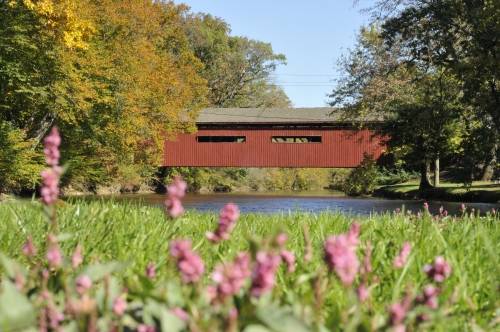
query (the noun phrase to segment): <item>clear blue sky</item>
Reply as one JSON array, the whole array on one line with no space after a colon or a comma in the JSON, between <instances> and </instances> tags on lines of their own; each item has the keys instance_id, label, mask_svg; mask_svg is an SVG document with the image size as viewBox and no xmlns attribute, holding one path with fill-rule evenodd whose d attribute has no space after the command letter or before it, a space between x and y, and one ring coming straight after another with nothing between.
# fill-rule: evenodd
<instances>
[{"instance_id":1,"label":"clear blue sky","mask_svg":"<svg viewBox=\"0 0 500 332\"><path fill-rule=\"evenodd\" d=\"M333 81L337 75L337 62L341 55L355 43L356 34L361 26L367 23L369 18L367 14L360 13L360 9L369 6L374 0L359 0L355 7L352 0L188 0L180 1L192 7L192 11L209 13L225 20L231 26L233 35L239 35L271 43L275 52L284 54L287 58L287 65L279 67L276 72L275 82L282 86L292 101L294 107L311 107L326 106L327 95L333 86Z\"/></svg>"}]
</instances>

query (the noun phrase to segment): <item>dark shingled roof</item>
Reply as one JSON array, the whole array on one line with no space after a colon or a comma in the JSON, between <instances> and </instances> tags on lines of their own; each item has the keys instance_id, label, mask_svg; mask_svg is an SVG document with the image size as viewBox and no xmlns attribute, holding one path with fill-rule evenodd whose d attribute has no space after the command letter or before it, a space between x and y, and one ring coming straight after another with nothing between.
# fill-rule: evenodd
<instances>
[{"instance_id":1,"label":"dark shingled roof","mask_svg":"<svg viewBox=\"0 0 500 332\"><path fill-rule=\"evenodd\" d=\"M204 109L200 112L196 123L201 124L232 124L240 123L277 124L294 123L298 124L315 123L319 124L328 123L376 122L380 122L384 120L379 116L369 116L362 119L351 119L346 117L345 113L338 109L325 107L319 108L210 108Z\"/></svg>"}]
</instances>

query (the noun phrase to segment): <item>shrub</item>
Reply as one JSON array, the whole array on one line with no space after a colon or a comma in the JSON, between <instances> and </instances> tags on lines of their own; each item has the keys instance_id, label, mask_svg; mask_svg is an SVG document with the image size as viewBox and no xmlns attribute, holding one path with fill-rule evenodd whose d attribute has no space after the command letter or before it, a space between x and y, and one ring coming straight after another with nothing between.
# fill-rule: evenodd
<instances>
[{"instance_id":1,"label":"shrub","mask_svg":"<svg viewBox=\"0 0 500 332\"><path fill-rule=\"evenodd\" d=\"M395 168L391 170L384 168L382 168L379 172L377 179L377 184L382 185L392 185L407 182L413 179L418 179L420 175L416 172L412 171L407 171L402 168Z\"/></svg>"},{"instance_id":2,"label":"shrub","mask_svg":"<svg viewBox=\"0 0 500 332\"><path fill-rule=\"evenodd\" d=\"M337 168L339 169L334 169L331 171L328 188L332 190L338 190L342 191L344 190L344 186L348 178L352 171L352 169L344 168Z\"/></svg>"},{"instance_id":3,"label":"shrub","mask_svg":"<svg viewBox=\"0 0 500 332\"><path fill-rule=\"evenodd\" d=\"M346 180L343 187L343 191L348 195L353 196L366 195L372 193L376 187L377 183L377 179L379 175L379 172L375 162L372 156L365 155L363 160L359 166L352 171Z\"/></svg>"},{"instance_id":4,"label":"shrub","mask_svg":"<svg viewBox=\"0 0 500 332\"><path fill-rule=\"evenodd\" d=\"M42 154L35 148L37 142L26 138L26 134L22 130L15 128L8 122L0 121L0 193L5 192L13 192L17 193L24 189L29 189L34 190L40 179L39 173L43 168Z\"/></svg>"}]
</instances>

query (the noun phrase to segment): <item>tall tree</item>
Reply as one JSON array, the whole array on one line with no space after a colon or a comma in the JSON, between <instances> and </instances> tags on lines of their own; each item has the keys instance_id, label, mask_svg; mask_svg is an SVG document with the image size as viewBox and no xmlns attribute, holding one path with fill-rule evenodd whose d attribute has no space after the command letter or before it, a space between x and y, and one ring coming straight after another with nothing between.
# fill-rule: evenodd
<instances>
[{"instance_id":1,"label":"tall tree","mask_svg":"<svg viewBox=\"0 0 500 332\"><path fill-rule=\"evenodd\" d=\"M59 126L64 137L64 157L70 162L67 176L90 182L104 181L117 175L122 167L135 166L139 172L146 165L158 165L163 137L176 131L192 129L197 110L205 104L206 82L201 75L202 65L191 49L183 29L181 17L184 7L168 3L139 0L124 2L108 0L56 1L19 0L15 1L1 1L0 14L0 94L1 120L8 122L24 132L27 140L36 145L49 127L53 125Z\"/></svg>"},{"instance_id":2,"label":"tall tree","mask_svg":"<svg viewBox=\"0 0 500 332\"><path fill-rule=\"evenodd\" d=\"M368 29L362 29L357 46L342 61L343 75L331 95L331 105L343 107L351 117L373 113L385 118L383 125L378 128L378 133L386 138L391 151L405 157L421 170L420 190L430 186L429 175L430 162L457 150L457 142L461 141L462 134L461 121L462 108L459 101L461 95L459 82L455 76L437 68L421 68L417 66L408 66L401 61L399 44L387 49L377 27L373 26Z\"/></svg>"},{"instance_id":3,"label":"tall tree","mask_svg":"<svg viewBox=\"0 0 500 332\"><path fill-rule=\"evenodd\" d=\"M271 82L270 76L277 66L286 62L285 56L281 54L275 54L270 44L245 38L230 35L230 28L227 23L208 14L192 14L185 17L185 28L195 54L204 64L203 76L207 79L209 88L209 101L211 105L219 107L289 107L291 103L282 89Z\"/></svg>"},{"instance_id":4,"label":"tall tree","mask_svg":"<svg viewBox=\"0 0 500 332\"><path fill-rule=\"evenodd\" d=\"M383 26L383 37L388 45L399 43L403 45L403 55L407 62L429 66L446 68L461 80L463 93L462 102L472 108L473 112L468 116L472 122L481 122L481 130L472 126L470 134L471 139L480 142L478 147L467 152L476 151L476 162L485 164L483 179L490 179L498 150L500 135L500 93L499 89L500 75L499 57L500 51L500 1L486 0L380 0L374 10L385 19ZM482 140L486 136L490 137L487 141Z\"/></svg>"}]
</instances>

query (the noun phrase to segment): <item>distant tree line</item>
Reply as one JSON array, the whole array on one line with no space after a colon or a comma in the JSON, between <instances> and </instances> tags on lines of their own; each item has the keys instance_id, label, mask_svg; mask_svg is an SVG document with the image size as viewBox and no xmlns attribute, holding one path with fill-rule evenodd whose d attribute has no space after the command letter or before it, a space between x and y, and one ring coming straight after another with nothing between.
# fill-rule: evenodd
<instances>
[{"instance_id":1,"label":"distant tree line","mask_svg":"<svg viewBox=\"0 0 500 332\"><path fill-rule=\"evenodd\" d=\"M128 1L96 0L0 0L0 192L32 191L37 186L43 161L40 142L52 126L58 126L63 136L62 161L67 167L63 182L80 190L94 190L97 186L115 184L123 188L149 182L160 163L163 138L181 131L192 131L197 113L202 107L281 107L291 105L287 95L271 81L270 74L286 60L284 55L274 53L270 44L232 35L227 22L207 14L190 12L189 7L166 1L136 0Z\"/></svg>"},{"instance_id":2,"label":"distant tree line","mask_svg":"<svg viewBox=\"0 0 500 332\"><path fill-rule=\"evenodd\" d=\"M432 163L436 170L435 184L439 183L439 161L443 161L455 178L467 184L475 180L490 180L498 170L500 126L500 2L492 0L380 0L369 10L373 18L372 24L362 29L359 35L357 44L341 61L341 77L330 96L331 105L346 108L352 116L375 112L385 117L385 123L378 132L388 138L389 149L395 159L403 161L407 167L418 169L421 174L420 189L431 187L429 176Z\"/></svg>"}]
</instances>

